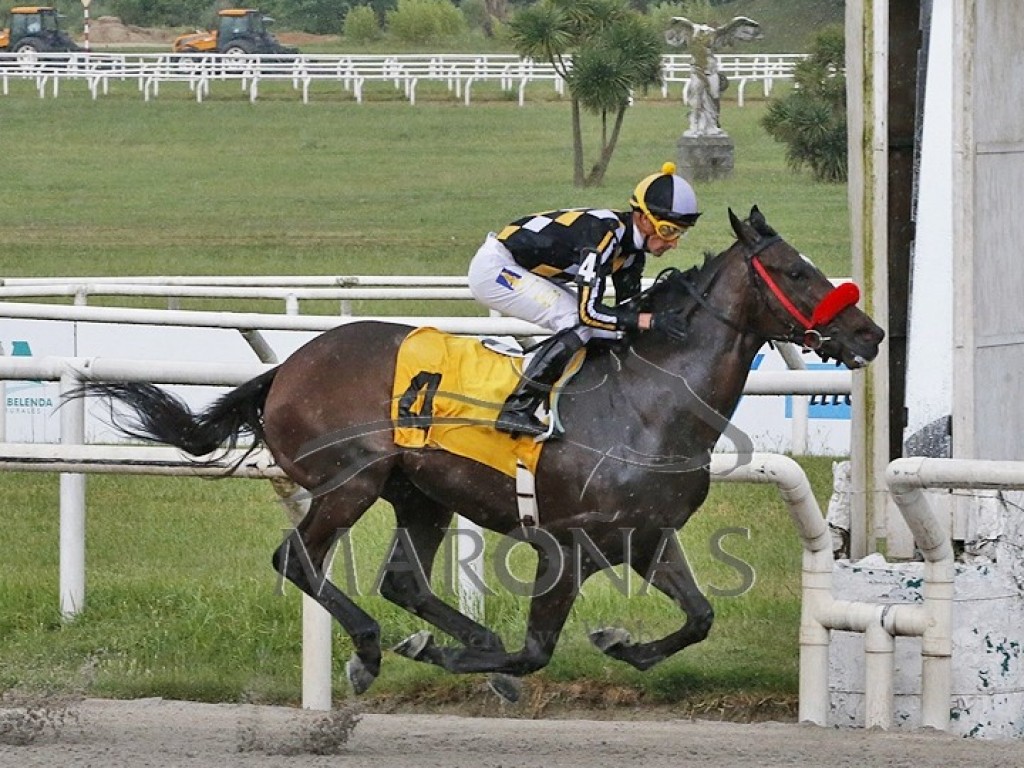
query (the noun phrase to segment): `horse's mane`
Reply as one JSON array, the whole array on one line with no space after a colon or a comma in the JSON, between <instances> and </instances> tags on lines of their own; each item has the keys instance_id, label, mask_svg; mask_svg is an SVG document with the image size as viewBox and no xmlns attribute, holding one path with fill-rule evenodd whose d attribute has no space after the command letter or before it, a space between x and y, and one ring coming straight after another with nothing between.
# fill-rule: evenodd
<instances>
[{"instance_id":1,"label":"horse's mane","mask_svg":"<svg viewBox=\"0 0 1024 768\"><path fill-rule=\"evenodd\" d=\"M638 298L641 311L650 311L658 309L673 309L685 317L697 303L693 293L703 293L714 279L727 255L732 251L736 243L719 253L708 251L703 252L703 264L692 267L684 271L674 267L663 269L656 277L653 285ZM761 238L777 237L778 233L765 220L763 216L755 206L747 222Z\"/></svg>"},{"instance_id":2,"label":"horse's mane","mask_svg":"<svg viewBox=\"0 0 1024 768\"><path fill-rule=\"evenodd\" d=\"M653 284L639 298L640 311L652 311L658 309L670 308L685 314L689 311L690 306L696 303L693 297L694 290L700 290L717 271L722 258L726 252L715 254L706 250L703 255L703 263L683 271L675 267L667 267L657 274Z\"/></svg>"}]
</instances>

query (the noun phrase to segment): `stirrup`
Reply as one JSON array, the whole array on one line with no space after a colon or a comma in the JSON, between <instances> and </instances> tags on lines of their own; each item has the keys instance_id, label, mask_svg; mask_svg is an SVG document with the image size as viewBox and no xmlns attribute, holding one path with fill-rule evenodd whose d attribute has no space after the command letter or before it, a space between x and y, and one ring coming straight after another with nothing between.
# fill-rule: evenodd
<instances>
[{"instance_id":1,"label":"stirrup","mask_svg":"<svg viewBox=\"0 0 1024 768\"><path fill-rule=\"evenodd\" d=\"M496 430L508 433L513 437L524 435L538 437L547 433L549 427L532 415L515 411L500 414L496 420L494 426Z\"/></svg>"}]
</instances>

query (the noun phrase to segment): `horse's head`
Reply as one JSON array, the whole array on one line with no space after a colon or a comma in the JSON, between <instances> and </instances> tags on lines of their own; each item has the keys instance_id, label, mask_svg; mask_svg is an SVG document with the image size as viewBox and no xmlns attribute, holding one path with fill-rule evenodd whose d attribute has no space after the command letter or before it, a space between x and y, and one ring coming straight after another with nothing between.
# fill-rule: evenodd
<instances>
[{"instance_id":1,"label":"horse's head","mask_svg":"<svg viewBox=\"0 0 1024 768\"><path fill-rule=\"evenodd\" d=\"M755 288L758 300L746 318L747 326L769 339L790 341L816 352L823 360L836 359L850 368L863 367L877 355L884 331L856 306L860 293L856 284L846 283L836 286L807 258L782 239L754 205L747 221L742 221L730 210L730 221L738 239L730 251L739 248L747 265L748 279Z\"/></svg>"},{"instance_id":2,"label":"horse's head","mask_svg":"<svg viewBox=\"0 0 1024 768\"><path fill-rule=\"evenodd\" d=\"M755 205L746 221L742 221L730 210L730 220L738 239L730 248L707 261L704 266L684 273L669 269L660 276L647 298L647 309L655 311L668 309L686 318L701 306L721 322L739 332L751 334L764 340L788 341L814 351L824 360L837 359L853 369L864 366L877 355L884 331L855 306L859 298L859 290L853 282L834 286L819 269L778 235ZM681 338L689 334L685 329L677 332ZM665 329L671 336L676 331Z\"/></svg>"}]
</instances>

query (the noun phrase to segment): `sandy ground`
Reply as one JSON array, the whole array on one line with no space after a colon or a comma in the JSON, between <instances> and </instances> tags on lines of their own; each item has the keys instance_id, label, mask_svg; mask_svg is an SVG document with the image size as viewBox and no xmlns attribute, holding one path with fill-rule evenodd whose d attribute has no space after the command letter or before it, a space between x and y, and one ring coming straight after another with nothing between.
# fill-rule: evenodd
<instances>
[{"instance_id":1,"label":"sandy ground","mask_svg":"<svg viewBox=\"0 0 1024 768\"><path fill-rule=\"evenodd\" d=\"M128 47L143 45L151 46L165 44L169 46L177 35L196 31L192 29L175 29L147 28L123 24L119 18L111 16L101 16L92 20L90 26L90 43L115 48L119 46ZM283 32L275 34L283 44L290 45L312 44L337 41L339 36L309 34L298 32ZM84 41L80 38L76 41L81 45Z\"/></svg>"},{"instance_id":2,"label":"sandy ground","mask_svg":"<svg viewBox=\"0 0 1024 768\"><path fill-rule=\"evenodd\" d=\"M975 768L1011 768L1024 766L1024 750L1019 742L966 740L935 732L894 733L775 723L745 724L699 721L607 721L564 719L538 720L457 717L445 715L362 715L353 723L351 712L317 713L279 707L203 704L155 699L116 701L87 699L43 716L49 720L28 745L0 745L0 766L23 768L66 766L105 768L229 768L233 766L344 766L348 768L551 768L593 768L633 766L675 768L790 766L845 768L968 766Z\"/></svg>"}]
</instances>

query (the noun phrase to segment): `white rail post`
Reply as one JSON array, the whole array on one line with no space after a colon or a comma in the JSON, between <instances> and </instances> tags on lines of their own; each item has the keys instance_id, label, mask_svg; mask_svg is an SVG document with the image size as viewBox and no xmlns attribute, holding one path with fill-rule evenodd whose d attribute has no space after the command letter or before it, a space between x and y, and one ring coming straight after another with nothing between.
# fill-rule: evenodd
<instances>
[{"instance_id":1,"label":"white rail post","mask_svg":"<svg viewBox=\"0 0 1024 768\"><path fill-rule=\"evenodd\" d=\"M805 544L802 559L802 585L801 618L799 633L798 718L800 722L810 722L824 727L828 724L829 701L828 679L829 667L830 629L822 624L818 617L822 614L832 600L832 572L831 553L810 551Z\"/></svg>"},{"instance_id":2,"label":"white rail post","mask_svg":"<svg viewBox=\"0 0 1024 768\"><path fill-rule=\"evenodd\" d=\"M330 711L332 704L332 616L308 594L302 594L302 705L303 709ZM271 484L283 503L293 526L297 526L309 511L310 501L302 488L286 477L271 479ZM324 563L325 577L329 579L332 556L330 553Z\"/></svg>"},{"instance_id":3,"label":"white rail post","mask_svg":"<svg viewBox=\"0 0 1024 768\"><path fill-rule=\"evenodd\" d=\"M791 439L790 453L794 455L802 455L807 453L807 443L809 419L809 396L792 394L791 398L792 410ZM806 364L797 348L791 343L783 342L775 345L790 370L806 370Z\"/></svg>"},{"instance_id":4,"label":"white rail post","mask_svg":"<svg viewBox=\"0 0 1024 768\"><path fill-rule=\"evenodd\" d=\"M304 593L302 597L302 708L307 709L329 711L332 705L332 616L310 596ZM304 490L288 478L276 478L271 480L272 486L286 508L293 526L297 526L308 512L311 503ZM279 361L276 353L258 330L246 330L241 333L262 362L276 365ZM323 565L329 579L331 558L330 554ZM297 314L297 299L292 298L295 306L290 307L290 313Z\"/></svg>"},{"instance_id":5,"label":"white rail post","mask_svg":"<svg viewBox=\"0 0 1024 768\"><path fill-rule=\"evenodd\" d=\"M60 488L60 515L59 578L60 612L66 618L72 618L84 608L85 596L85 475L78 473L62 473L59 478ZM85 399L77 399L65 403L61 411L61 443L65 445L76 445L84 443L85 433ZM65 372L60 378L60 390L61 396L79 383L77 378L72 372Z\"/></svg>"},{"instance_id":6,"label":"white rail post","mask_svg":"<svg viewBox=\"0 0 1024 768\"><path fill-rule=\"evenodd\" d=\"M479 525L461 516L457 516L457 543L459 565L458 588L459 610L465 615L477 621L482 621L484 617L484 595L478 586L483 580L483 530Z\"/></svg>"},{"instance_id":7,"label":"white rail post","mask_svg":"<svg viewBox=\"0 0 1024 768\"><path fill-rule=\"evenodd\" d=\"M866 728L876 727L887 730L891 728L893 720L894 674L894 661L895 639L885 628L880 614L878 621L869 623L864 634L865 664L865 720L864 724ZM879 606L879 614L884 610Z\"/></svg>"},{"instance_id":8,"label":"white rail post","mask_svg":"<svg viewBox=\"0 0 1024 768\"><path fill-rule=\"evenodd\" d=\"M949 730L952 692L953 665L952 660L952 624L955 566L951 558L925 562L925 583L923 589L925 601L929 606L929 624L922 637L922 726L945 730Z\"/></svg>"},{"instance_id":9,"label":"white rail post","mask_svg":"<svg viewBox=\"0 0 1024 768\"><path fill-rule=\"evenodd\" d=\"M952 613L955 565L950 536L935 516L923 488L934 487L985 487L968 481L957 484L956 477L980 477L991 463L946 459L927 459L916 457L893 460L886 468L886 479L892 497L914 535L914 540L925 559L925 580L923 591L929 623L922 634L922 725L948 731L952 690ZM928 476L928 468L934 468L936 476ZM948 470L948 476L942 477L942 469ZM1014 478L1003 477L1007 485Z\"/></svg>"}]
</instances>

